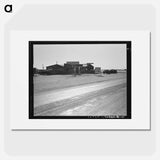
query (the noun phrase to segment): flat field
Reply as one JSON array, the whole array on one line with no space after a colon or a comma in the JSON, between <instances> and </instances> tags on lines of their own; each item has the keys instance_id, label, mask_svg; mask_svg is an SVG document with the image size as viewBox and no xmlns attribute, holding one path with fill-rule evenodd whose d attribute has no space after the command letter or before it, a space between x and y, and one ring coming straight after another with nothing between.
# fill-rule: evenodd
<instances>
[{"instance_id":1,"label":"flat field","mask_svg":"<svg viewBox=\"0 0 160 160\"><path fill-rule=\"evenodd\" d=\"M95 116L126 115L127 108L126 105L126 73L118 73L116 74L86 74L74 76L75 75L62 75L40 76L34 77L34 115L37 116L78 116Z\"/></svg>"}]
</instances>

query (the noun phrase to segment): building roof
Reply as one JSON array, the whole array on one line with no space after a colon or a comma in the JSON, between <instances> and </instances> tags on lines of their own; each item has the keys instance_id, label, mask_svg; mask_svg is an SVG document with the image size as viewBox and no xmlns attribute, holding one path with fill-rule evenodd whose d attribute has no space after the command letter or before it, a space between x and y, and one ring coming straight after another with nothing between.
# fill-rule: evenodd
<instances>
[{"instance_id":1,"label":"building roof","mask_svg":"<svg viewBox=\"0 0 160 160\"><path fill-rule=\"evenodd\" d=\"M67 61L66 64L74 65L79 64L79 61Z\"/></svg>"},{"instance_id":2,"label":"building roof","mask_svg":"<svg viewBox=\"0 0 160 160\"><path fill-rule=\"evenodd\" d=\"M55 65L46 66L46 68L51 67L62 67L64 66L57 64L53 64Z\"/></svg>"}]
</instances>

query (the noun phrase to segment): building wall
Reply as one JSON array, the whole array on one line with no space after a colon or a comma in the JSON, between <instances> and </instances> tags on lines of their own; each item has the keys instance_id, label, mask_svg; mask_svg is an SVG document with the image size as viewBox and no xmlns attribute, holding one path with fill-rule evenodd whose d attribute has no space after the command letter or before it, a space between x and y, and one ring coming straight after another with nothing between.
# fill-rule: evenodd
<instances>
[{"instance_id":1,"label":"building wall","mask_svg":"<svg viewBox=\"0 0 160 160\"><path fill-rule=\"evenodd\" d=\"M95 74L101 73L101 68L99 67L95 67Z\"/></svg>"}]
</instances>

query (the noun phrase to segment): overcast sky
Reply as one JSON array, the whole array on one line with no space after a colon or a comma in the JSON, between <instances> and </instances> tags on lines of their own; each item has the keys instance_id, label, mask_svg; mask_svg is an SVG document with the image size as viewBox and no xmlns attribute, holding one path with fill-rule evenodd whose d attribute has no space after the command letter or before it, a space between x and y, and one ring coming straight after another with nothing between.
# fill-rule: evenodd
<instances>
[{"instance_id":1,"label":"overcast sky","mask_svg":"<svg viewBox=\"0 0 160 160\"><path fill-rule=\"evenodd\" d=\"M42 63L46 69L46 66L56 64L56 62L61 65L62 65L67 61L79 61L81 64L86 63L90 63L90 62L94 63L94 67L101 67L101 69L126 69L126 44L71 44L63 45L65 44L59 45L52 44L46 45L41 45L34 45L34 52L33 50L34 56L34 67L39 68L37 69L42 69Z\"/></svg>"}]
</instances>

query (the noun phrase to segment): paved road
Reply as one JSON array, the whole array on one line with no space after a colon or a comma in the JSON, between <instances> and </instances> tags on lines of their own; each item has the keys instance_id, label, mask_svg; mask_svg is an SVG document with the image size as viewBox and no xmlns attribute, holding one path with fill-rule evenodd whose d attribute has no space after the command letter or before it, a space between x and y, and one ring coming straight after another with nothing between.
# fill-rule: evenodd
<instances>
[{"instance_id":1,"label":"paved road","mask_svg":"<svg viewBox=\"0 0 160 160\"><path fill-rule=\"evenodd\" d=\"M44 116L61 115L115 115L126 115L126 80L124 79L119 79L115 80L107 81L102 82L94 83L72 87L56 90L45 92L39 93L34 95L34 112L35 116L38 115Z\"/></svg>"}]
</instances>

